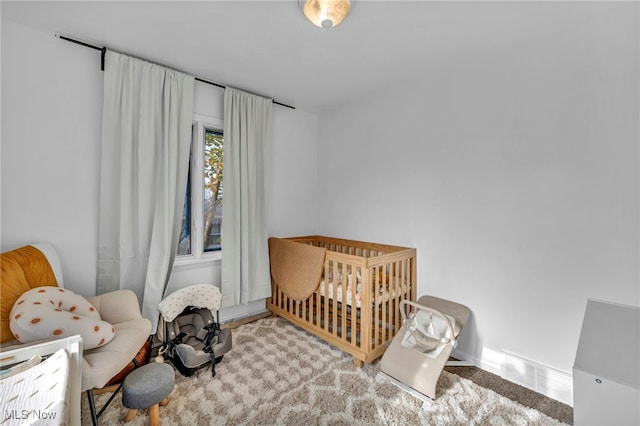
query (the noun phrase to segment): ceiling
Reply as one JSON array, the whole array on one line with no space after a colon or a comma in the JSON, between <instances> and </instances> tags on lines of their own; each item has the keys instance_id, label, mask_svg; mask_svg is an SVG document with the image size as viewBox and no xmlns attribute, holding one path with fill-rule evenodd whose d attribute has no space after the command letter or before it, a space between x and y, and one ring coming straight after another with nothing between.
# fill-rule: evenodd
<instances>
[{"instance_id":1,"label":"ceiling","mask_svg":"<svg viewBox=\"0 0 640 426\"><path fill-rule=\"evenodd\" d=\"M386 1L358 0L351 14L341 25L329 30L318 29L304 18L296 1L206 1L59 2L1 1L2 18L74 38L169 66L205 79L271 97L278 101L309 112L317 113L389 86L424 76L432 69L476 55L491 54L560 31L569 31L575 25L596 24L603 2L439 1Z\"/></svg>"}]
</instances>

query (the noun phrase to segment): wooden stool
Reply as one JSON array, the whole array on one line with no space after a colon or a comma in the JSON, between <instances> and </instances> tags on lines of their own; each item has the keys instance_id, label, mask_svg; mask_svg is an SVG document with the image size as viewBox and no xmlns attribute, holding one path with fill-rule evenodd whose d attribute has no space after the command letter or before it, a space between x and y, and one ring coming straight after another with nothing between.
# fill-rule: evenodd
<instances>
[{"instance_id":1,"label":"wooden stool","mask_svg":"<svg viewBox=\"0 0 640 426\"><path fill-rule=\"evenodd\" d=\"M122 399L123 405L129 409L124 422L130 422L136 415L139 409L149 409L149 425L156 426L160 425L159 414L159 405L164 406L168 404L168 396L173 390L175 383L175 374L173 369L170 365L162 363L151 363L134 370L124 379Z\"/></svg>"}]
</instances>

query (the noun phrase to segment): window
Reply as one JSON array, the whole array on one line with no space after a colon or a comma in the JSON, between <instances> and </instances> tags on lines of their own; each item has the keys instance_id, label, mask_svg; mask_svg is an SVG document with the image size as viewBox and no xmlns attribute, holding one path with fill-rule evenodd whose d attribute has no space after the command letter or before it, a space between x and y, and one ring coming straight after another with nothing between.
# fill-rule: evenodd
<instances>
[{"instance_id":1,"label":"window","mask_svg":"<svg viewBox=\"0 0 640 426\"><path fill-rule=\"evenodd\" d=\"M208 117L196 115L192 129L192 141L190 167L185 200L179 245L177 250L178 260L184 259L188 256L194 259L206 258L221 251L221 238L223 187L223 126L221 121Z\"/></svg>"}]
</instances>

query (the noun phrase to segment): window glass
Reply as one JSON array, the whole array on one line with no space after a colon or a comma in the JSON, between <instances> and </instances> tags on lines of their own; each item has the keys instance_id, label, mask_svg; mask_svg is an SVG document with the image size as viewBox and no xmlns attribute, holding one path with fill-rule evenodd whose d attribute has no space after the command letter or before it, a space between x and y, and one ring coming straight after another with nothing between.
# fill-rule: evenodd
<instances>
[{"instance_id":1,"label":"window glass","mask_svg":"<svg viewBox=\"0 0 640 426\"><path fill-rule=\"evenodd\" d=\"M219 129L223 128L221 120L204 117L196 117L192 129L192 142L189 172L178 247L177 256L189 256L200 260L207 252L221 251L222 200L223 196L223 132Z\"/></svg>"},{"instance_id":2,"label":"window glass","mask_svg":"<svg viewBox=\"0 0 640 426\"><path fill-rule=\"evenodd\" d=\"M221 234L222 212L223 190L223 136L222 132L210 129L205 129L204 152L204 225L203 246L205 252L217 250L221 250Z\"/></svg>"}]
</instances>

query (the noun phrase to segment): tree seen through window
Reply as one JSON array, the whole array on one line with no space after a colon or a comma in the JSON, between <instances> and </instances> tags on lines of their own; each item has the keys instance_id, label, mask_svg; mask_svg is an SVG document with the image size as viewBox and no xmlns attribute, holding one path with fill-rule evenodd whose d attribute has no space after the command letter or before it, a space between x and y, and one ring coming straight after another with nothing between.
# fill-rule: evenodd
<instances>
[{"instance_id":1,"label":"tree seen through window","mask_svg":"<svg viewBox=\"0 0 640 426\"><path fill-rule=\"evenodd\" d=\"M204 209L204 251L220 250L221 246L221 233L222 211L223 189L223 136L222 132L206 129L205 133L204 158Z\"/></svg>"},{"instance_id":2,"label":"tree seen through window","mask_svg":"<svg viewBox=\"0 0 640 426\"><path fill-rule=\"evenodd\" d=\"M202 159L202 164L197 157L191 163L187 185L180 237L177 255L186 255L221 250L221 233L223 189L223 132L205 127L204 132L196 130L198 125L194 125L194 142L192 148L192 156L199 154ZM202 229L202 238L192 238L192 230L193 220L202 223L202 228L196 224L196 228ZM201 209L202 217L192 209ZM197 135L204 135L203 140L198 140Z\"/></svg>"}]
</instances>

